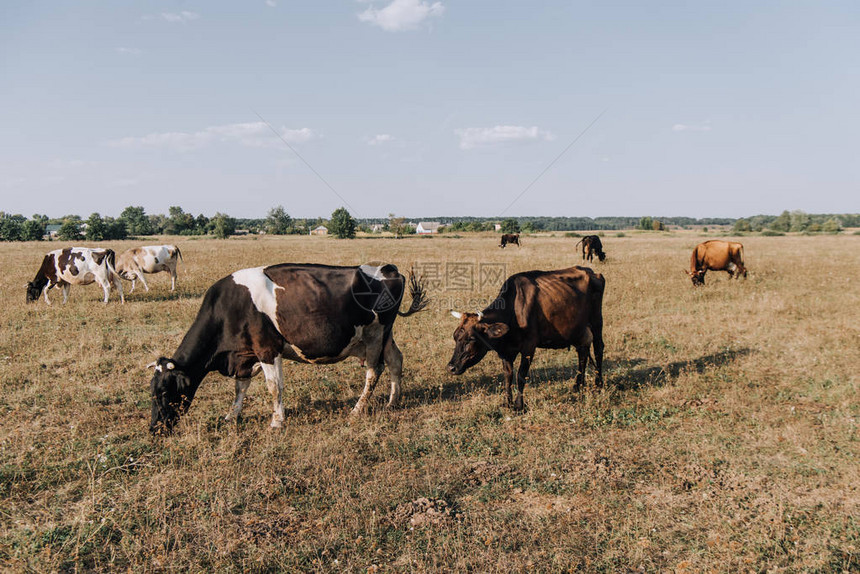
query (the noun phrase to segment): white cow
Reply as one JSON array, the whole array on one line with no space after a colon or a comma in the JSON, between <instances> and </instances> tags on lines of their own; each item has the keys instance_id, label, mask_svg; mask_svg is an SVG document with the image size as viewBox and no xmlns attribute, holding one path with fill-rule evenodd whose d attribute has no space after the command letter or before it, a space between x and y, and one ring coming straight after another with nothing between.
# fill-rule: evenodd
<instances>
[{"instance_id":1,"label":"white cow","mask_svg":"<svg viewBox=\"0 0 860 574\"><path fill-rule=\"evenodd\" d=\"M42 265L33 281L28 283L26 301L31 302L35 301L43 294L47 304L51 304L48 295L48 290L58 285L62 288L64 305L67 301L70 285L84 285L96 282L104 289L104 303L108 302L111 284L115 286L123 304L124 300L122 285L114 268L115 252L110 249L93 249L81 247L70 247L49 252L43 259Z\"/></svg>"},{"instance_id":2,"label":"white cow","mask_svg":"<svg viewBox=\"0 0 860 574\"><path fill-rule=\"evenodd\" d=\"M144 278L144 273L155 273L163 271L169 272L171 276L171 291L175 290L177 261L183 258L178 247L174 245L162 245L158 246L145 246L129 249L120 255L116 266L117 272L122 278L132 282L131 292L134 291L136 278L140 280L148 292L149 288Z\"/></svg>"}]
</instances>

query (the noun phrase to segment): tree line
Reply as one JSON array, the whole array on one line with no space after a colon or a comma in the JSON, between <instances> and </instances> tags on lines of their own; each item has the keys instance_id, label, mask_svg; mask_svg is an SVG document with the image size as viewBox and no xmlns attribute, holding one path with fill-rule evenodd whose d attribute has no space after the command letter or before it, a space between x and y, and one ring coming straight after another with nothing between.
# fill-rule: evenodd
<instances>
[{"instance_id":1,"label":"tree line","mask_svg":"<svg viewBox=\"0 0 860 574\"><path fill-rule=\"evenodd\" d=\"M219 212L210 218L202 214L195 216L178 206L170 206L167 214L147 214L143 206L128 206L115 218L93 213L86 219L78 215L67 215L56 219L37 213L30 218L0 211L0 241L38 241L46 237L48 226L56 226L56 238L66 241L82 240L93 241L113 240L156 235L210 235L224 239L243 229L249 233L265 233L275 235L306 234L322 224L334 237L351 238L359 231L369 232L378 229L400 236L414 231L405 218L389 214L388 218L355 219L344 207L336 209L328 219L293 219L281 204L269 210L265 218L235 218ZM552 217L530 216L499 218L477 217L442 217L420 218L421 221L437 221L443 224L442 232L495 231L498 224L502 233L553 231L615 230L635 229L660 231L669 226L687 227L712 225L731 226L734 232L769 232L775 234L789 232L839 232L845 227L860 227L860 214L809 214L800 210L786 211L778 215L757 215L746 218L638 217Z\"/></svg>"}]
</instances>

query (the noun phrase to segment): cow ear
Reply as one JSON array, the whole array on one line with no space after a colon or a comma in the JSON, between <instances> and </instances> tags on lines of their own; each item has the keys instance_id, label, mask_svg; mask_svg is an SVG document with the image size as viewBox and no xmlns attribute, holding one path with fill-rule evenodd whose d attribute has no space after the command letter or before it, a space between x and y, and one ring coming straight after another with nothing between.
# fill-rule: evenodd
<instances>
[{"instance_id":1,"label":"cow ear","mask_svg":"<svg viewBox=\"0 0 860 574\"><path fill-rule=\"evenodd\" d=\"M452 310L450 312L453 317L457 319L461 319L462 317L462 313Z\"/></svg>"},{"instance_id":2,"label":"cow ear","mask_svg":"<svg viewBox=\"0 0 860 574\"><path fill-rule=\"evenodd\" d=\"M499 338L503 336L508 333L509 329L508 325L504 323L493 323L488 326L486 332L488 337L494 339Z\"/></svg>"},{"instance_id":3,"label":"cow ear","mask_svg":"<svg viewBox=\"0 0 860 574\"><path fill-rule=\"evenodd\" d=\"M150 362L152 363L147 364L145 368L148 369L153 368L157 365L157 361Z\"/></svg>"}]
</instances>

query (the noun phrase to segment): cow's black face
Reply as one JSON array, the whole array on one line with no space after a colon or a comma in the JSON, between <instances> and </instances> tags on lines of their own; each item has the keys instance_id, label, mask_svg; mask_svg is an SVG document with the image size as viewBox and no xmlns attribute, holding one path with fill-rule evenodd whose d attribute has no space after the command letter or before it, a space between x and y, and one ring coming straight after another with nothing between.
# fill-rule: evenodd
<instances>
[{"instance_id":1,"label":"cow's black face","mask_svg":"<svg viewBox=\"0 0 860 574\"><path fill-rule=\"evenodd\" d=\"M151 381L152 412L150 430L154 434L169 434L178 421L181 414L187 410L194 393L190 379L187 374L178 368L172 360L162 357L155 363L155 373Z\"/></svg>"},{"instance_id":2,"label":"cow's black face","mask_svg":"<svg viewBox=\"0 0 860 574\"><path fill-rule=\"evenodd\" d=\"M486 323L481 321L481 317L477 314L469 313L451 313L462 321L454 333L455 347L452 357L448 364L448 371L455 375L459 375L482 360L488 351L494 347L495 339L499 339L510 330L505 323Z\"/></svg>"},{"instance_id":3,"label":"cow's black face","mask_svg":"<svg viewBox=\"0 0 860 574\"><path fill-rule=\"evenodd\" d=\"M690 277L693 285L696 286L704 285L705 270L698 270L695 272L687 272Z\"/></svg>"},{"instance_id":4,"label":"cow's black face","mask_svg":"<svg viewBox=\"0 0 860 574\"><path fill-rule=\"evenodd\" d=\"M33 282L28 282L27 286L26 301L28 303L37 301L41 294L42 290Z\"/></svg>"}]
</instances>

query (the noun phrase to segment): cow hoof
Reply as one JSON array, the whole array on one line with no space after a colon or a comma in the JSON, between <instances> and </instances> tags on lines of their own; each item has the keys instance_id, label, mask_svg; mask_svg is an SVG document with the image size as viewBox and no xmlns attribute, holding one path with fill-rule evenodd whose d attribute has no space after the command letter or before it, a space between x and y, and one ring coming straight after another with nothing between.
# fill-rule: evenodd
<instances>
[{"instance_id":1,"label":"cow hoof","mask_svg":"<svg viewBox=\"0 0 860 574\"><path fill-rule=\"evenodd\" d=\"M276 429L277 428L282 428L283 424L283 420L281 419L273 419L270 424L270 428Z\"/></svg>"},{"instance_id":2,"label":"cow hoof","mask_svg":"<svg viewBox=\"0 0 860 574\"><path fill-rule=\"evenodd\" d=\"M513 404L513 410L519 413L521 413L525 411L525 405L523 401L522 397L517 397Z\"/></svg>"}]
</instances>

